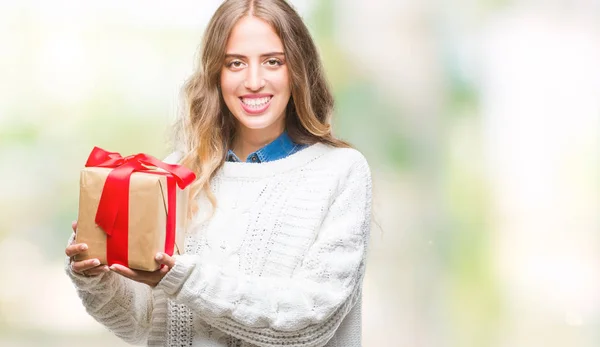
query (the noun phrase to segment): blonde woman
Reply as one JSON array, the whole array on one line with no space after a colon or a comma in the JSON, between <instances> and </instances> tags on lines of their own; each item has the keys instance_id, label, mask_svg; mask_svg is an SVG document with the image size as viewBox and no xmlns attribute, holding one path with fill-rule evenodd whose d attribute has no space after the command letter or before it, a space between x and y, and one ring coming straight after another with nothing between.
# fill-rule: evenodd
<instances>
[{"instance_id":1,"label":"blonde woman","mask_svg":"<svg viewBox=\"0 0 600 347\"><path fill-rule=\"evenodd\" d=\"M166 266L155 272L136 271L119 265L100 265L97 259L75 262L72 257L88 246L69 242L66 268L88 313L125 341L148 346L329 346L348 347L361 346L361 292L370 227L371 193L370 170L364 156L331 134L330 122L333 110L333 101L316 48L305 25L291 6L283 0L226 0L218 9L210 21L205 34L198 68L185 86L186 112L179 125L180 147L166 161L179 162L194 170L198 177L192 187L193 202L184 255L171 257L160 252L155 259Z\"/></svg>"}]
</instances>

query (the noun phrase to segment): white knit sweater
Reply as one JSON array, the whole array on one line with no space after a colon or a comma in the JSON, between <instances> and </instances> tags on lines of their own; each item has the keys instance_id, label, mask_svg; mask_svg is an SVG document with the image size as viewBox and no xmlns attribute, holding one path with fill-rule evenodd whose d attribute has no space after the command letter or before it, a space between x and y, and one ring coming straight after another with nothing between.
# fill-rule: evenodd
<instances>
[{"instance_id":1,"label":"white knit sweater","mask_svg":"<svg viewBox=\"0 0 600 347\"><path fill-rule=\"evenodd\" d=\"M280 160L260 164L250 163L226 162L210 183L218 201L214 216L207 218L210 206L206 198L199 198L200 212L192 220L186 239L186 254L176 257L176 264L154 289L112 273L86 278L71 272L67 258L66 268L88 313L119 337L131 343L151 346L252 347L257 346L350 347L361 346L361 291L370 226L371 202L371 180L369 167L364 157L356 150L335 148L322 144L316 144ZM178 161L177 155L171 155L167 161Z\"/></svg>"}]
</instances>

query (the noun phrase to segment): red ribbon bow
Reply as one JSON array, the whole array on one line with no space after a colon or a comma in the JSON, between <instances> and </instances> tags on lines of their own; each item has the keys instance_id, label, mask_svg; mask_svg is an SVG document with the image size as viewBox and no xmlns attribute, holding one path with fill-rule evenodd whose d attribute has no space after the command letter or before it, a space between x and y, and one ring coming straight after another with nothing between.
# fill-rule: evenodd
<instances>
[{"instance_id":1,"label":"red ribbon bow","mask_svg":"<svg viewBox=\"0 0 600 347\"><path fill-rule=\"evenodd\" d=\"M119 153L106 151L98 147L94 147L87 160L85 167L95 167L114 168L109 174L105 182L96 215L95 222L107 233L107 261L110 266L115 263L128 266L128 239L129 205L129 189L131 174L137 171L145 171L149 173L167 176L168 200L165 253L172 255L174 250L176 213L175 205L176 201L175 182L182 190L195 180L195 173L180 165L165 163L152 156L140 153L123 158ZM166 172L154 171L151 167L163 168Z\"/></svg>"}]
</instances>

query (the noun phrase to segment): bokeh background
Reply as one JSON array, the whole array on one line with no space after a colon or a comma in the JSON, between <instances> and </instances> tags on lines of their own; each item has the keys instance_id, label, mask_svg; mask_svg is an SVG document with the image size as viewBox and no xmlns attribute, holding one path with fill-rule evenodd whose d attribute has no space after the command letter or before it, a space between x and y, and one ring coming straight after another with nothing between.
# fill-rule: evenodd
<instances>
[{"instance_id":1,"label":"bokeh background","mask_svg":"<svg viewBox=\"0 0 600 347\"><path fill-rule=\"evenodd\" d=\"M449 347L591 347L600 345L600 2L596 0L470 0L441 1L400 0L291 0L305 19L318 44L337 100L336 134L354 144L367 156L373 169L375 223L373 227L364 293L364 346ZM126 1L25 0L0 3L0 285L0 346L125 346L86 314L62 268L64 247L77 212L79 171L94 145L126 154L145 152L161 157L168 153L169 130L177 114L179 88L192 70L203 30L220 0Z\"/></svg>"}]
</instances>

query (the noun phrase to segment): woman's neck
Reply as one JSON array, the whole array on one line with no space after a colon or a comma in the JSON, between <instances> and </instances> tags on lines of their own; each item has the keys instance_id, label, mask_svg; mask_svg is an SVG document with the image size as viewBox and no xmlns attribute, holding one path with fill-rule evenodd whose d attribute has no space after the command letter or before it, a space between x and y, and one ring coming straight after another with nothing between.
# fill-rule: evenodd
<instances>
[{"instance_id":1,"label":"woman's neck","mask_svg":"<svg viewBox=\"0 0 600 347\"><path fill-rule=\"evenodd\" d=\"M254 130L244 129L245 130L239 129L232 145L232 150L241 161L246 161L248 155L262 148L270 143L283 133L284 129L276 132L269 131L269 133L265 133L267 129Z\"/></svg>"}]
</instances>

